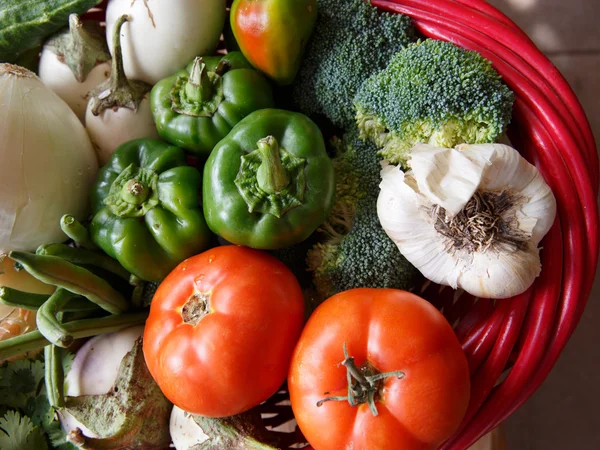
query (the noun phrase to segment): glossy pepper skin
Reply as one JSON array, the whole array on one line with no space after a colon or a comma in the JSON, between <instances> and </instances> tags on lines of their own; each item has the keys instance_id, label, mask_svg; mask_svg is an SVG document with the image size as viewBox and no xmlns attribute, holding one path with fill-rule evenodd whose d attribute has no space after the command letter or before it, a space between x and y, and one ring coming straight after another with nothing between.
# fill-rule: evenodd
<instances>
[{"instance_id":1,"label":"glossy pepper skin","mask_svg":"<svg viewBox=\"0 0 600 450\"><path fill-rule=\"evenodd\" d=\"M303 52L315 26L317 15L317 0L234 0L230 14L230 24L236 40L242 52L252 65L282 86L291 84L299 68Z\"/></svg>"},{"instance_id":2,"label":"glossy pepper skin","mask_svg":"<svg viewBox=\"0 0 600 450\"><path fill-rule=\"evenodd\" d=\"M158 82L151 91L150 98L152 114L161 138L190 152L198 157L207 157L218 142L243 118L255 110L272 107L274 103L271 88L264 76L254 69L240 52L231 52L224 56L213 56L197 58L184 69Z\"/></svg>"},{"instance_id":3,"label":"glossy pepper skin","mask_svg":"<svg viewBox=\"0 0 600 450\"><path fill-rule=\"evenodd\" d=\"M125 269L145 281L160 282L181 261L208 248L211 234L204 219L201 202L202 175L198 170L186 164L185 154L182 149L154 139L138 139L123 144L117 148L106 165L101 169L91 194L91 203L94 216L90 225L90 235L93 242L109 255L118 260Z\"/></svg>"},{"instance_id":4,"label":"glossy pepper skin","mask_svg":"<svg viewBox=\"0 0 600 450\"><path fill-rule=\"evenodd\" d=\"M215 147L204 167L203 194L204 215L211 230L230 242L258 249L275 249L287 247L304 240L331 214L335 190L335 178L333 166L326 152L322 135L319 128L303 114L275 109L264 109L251 114L234 127L230 134Z\"/></svg>"}]
</instances>

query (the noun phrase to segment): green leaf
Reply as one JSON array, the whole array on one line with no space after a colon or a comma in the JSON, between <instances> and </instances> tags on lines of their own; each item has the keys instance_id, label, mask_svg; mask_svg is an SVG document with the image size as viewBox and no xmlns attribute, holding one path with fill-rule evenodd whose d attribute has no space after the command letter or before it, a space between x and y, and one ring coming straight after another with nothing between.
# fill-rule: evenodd
<instances>
[{"instance_id":1,"label":"green leaf","mask_svg":"<svg viewBox=\"0 0 600 450\"><path fill-rule=\"evenodd\" d=\"M36 360L18 360L5 363L0 369L0 404L13 408L25 409L29 397L34 397L36 394L40 385L44 378L44 365L42 361Z\"/></svg>"},{"instance_id":2,"label":"green leaf","mask_svg":"<svg viewBox=\"0 0 600 450\"><path fill-rule=\"evenodd\" d=\"M44 424L44 429L49 438L53 448L57 450L78 450L76 446L67 441L67 437L66 433L58 420L55 420Z\"/></svg>"},{"instance_id":3,"label":"green leaf","mask_svg":"<svg viewBox=\"0 0 600 450\"><path fill-rule=\"evenodd\" d=\"M0 420L0 447L4 450L47 450L48 447L41 428L35 426L28 417L22 417L17 411L8 411Z\"/></svg>"}]
</instances>

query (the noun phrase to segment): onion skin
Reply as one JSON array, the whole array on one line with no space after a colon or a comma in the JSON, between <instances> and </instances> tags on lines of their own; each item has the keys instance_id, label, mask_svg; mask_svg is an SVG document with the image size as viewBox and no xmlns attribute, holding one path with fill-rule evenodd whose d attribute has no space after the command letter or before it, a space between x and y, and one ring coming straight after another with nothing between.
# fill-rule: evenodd
<instances>
[{"instance_id":1,"label":"onion skin","mask_svg":"<svg viewBox=\"0 0 600 450\"><path fill-rule=\"evenodd\" d=\"M43 84L35 74L17 66L0 63L0 128L0 235L0 252L6 253L13 250L32 251L40 245L50 242L63 242L66 238L60 227L60 218L67 213L84 220L88 212L88 193L95 178L98 168L97 158L90 140L83 126L75 114L59 96Z\"/></svg>"}]
</instances>

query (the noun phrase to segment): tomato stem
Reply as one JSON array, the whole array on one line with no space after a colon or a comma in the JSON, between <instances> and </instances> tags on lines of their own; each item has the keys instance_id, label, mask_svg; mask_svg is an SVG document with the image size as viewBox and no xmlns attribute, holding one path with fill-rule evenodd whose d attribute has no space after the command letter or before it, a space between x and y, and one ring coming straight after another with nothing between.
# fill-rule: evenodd
<instances>
[{"instance_id":1,"label":"tomato stem","mask_svg":"<svg viewBox=\"0 0 600 450\"><path fill-rule=\"evenodd\" d=\"M347 368L348 391L348 396L335 396L327 397L317 402L317 407L321 406L328 401L347 401L352 406L356 406L366 403L368 404L373 416L377 416L378 412L375 401L382 387L381 383L385 378L395 377L399 379L404 378L405 373L401 371L396 371L380 373L375 371L373 367L369 365L359 369L354 362L354 357L349 356L346 343L344 341L343 350L345 359L340 363Z\"/></svg>"}]
</instances>

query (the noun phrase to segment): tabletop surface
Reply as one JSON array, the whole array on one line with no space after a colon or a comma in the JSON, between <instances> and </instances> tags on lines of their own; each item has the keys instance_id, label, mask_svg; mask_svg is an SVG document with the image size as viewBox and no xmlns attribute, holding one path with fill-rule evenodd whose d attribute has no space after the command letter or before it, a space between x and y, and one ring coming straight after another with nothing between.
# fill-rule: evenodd
<instances>
[{"instance_id":1,"label":"tabletop surface","mask_svg":"<svg viewBox=\"0 0 600 450\"><path fill-rule=\"evenodd\" d=\"M597 270L596 281L586 310L577 329L551 373L539 390L505 423L508 450L592 450L600 447L600 415L597 408L600 400L600 274ZM600 83L598 75L600 68L600 28L597 21L600 16L600 0L487 0L506 14L522 28L561 71L579 98L591 123L596 142L600 144Z\"/></svg>"}]
</instances>

